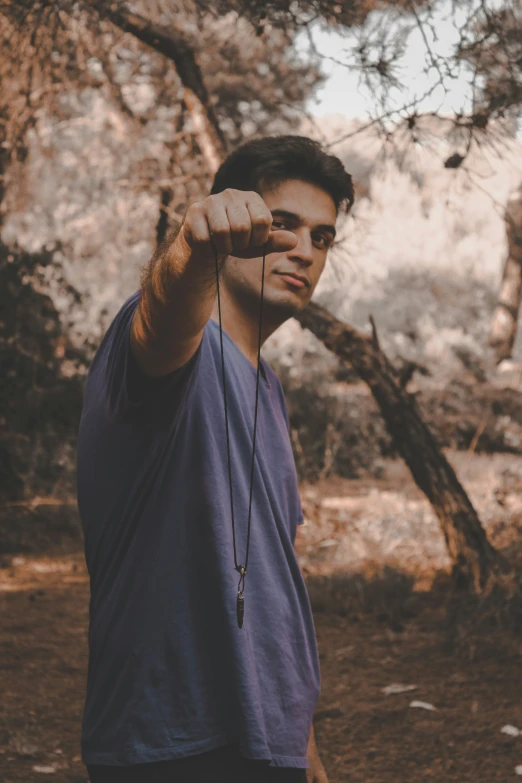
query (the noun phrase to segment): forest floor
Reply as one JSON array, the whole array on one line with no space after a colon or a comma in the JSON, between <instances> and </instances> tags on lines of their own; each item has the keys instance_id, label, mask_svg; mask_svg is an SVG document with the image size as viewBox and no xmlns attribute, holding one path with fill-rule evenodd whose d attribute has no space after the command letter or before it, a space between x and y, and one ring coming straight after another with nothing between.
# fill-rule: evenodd
<instances>
[{"instance_id":1,"label":"forest floor","mask_svg":"<svg viewBox=\"0 0 522 783\"><path fill-rule=\"evenodd\" d=\"M306 523L297 530L297 549L313 609L321 663L322 690L314 719L316 740L330 783L416 783L433 780L439 783L505 783L518 778L515 768L522 763L522 633L502 614L477 610L469 599L451 592L443 540L432 511L400 463L388 463L381 479L357 480L326 479L316 485L301 487ZM87 783L87 773L80 757L80 731L86 680L89 585L83 554L77 544L45 555L25 554L4 556L0 564L0 782L25 783L46 779L62 783ZM522 456L477 454L447 453L475 505L493 543L518 563L522 538ZM507 724L521 730L519 736L501 731ZM401 685L388 695L383 688Z\"/></svg>"}]
</instances>

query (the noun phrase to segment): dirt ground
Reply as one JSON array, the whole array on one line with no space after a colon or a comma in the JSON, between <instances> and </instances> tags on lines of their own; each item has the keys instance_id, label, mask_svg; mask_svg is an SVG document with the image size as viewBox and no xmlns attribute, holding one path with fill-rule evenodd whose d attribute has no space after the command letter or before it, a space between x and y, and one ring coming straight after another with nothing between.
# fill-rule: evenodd
<instances>
[{"instance_id":1,"label":"dirt ground","mask_svg":"<svg viewBox=\"0 0 522 783\"><path fill-rule=\"evenodd\" d=\"M303 489L306 523L298 533L297 548L312 603L321 661L322 689L314 720L316 740L330 783L415 783L434 780L444 783L507 783L518 778L514 768L522 764L522 635L517 625L498 622L496 614L475 614L469 601L452 594L438 555L431 562L431 576L419 567L419 549L410 549L409 569L399 569L399 552L389 543L379 550L380 565L378 573L359 550L358 579L345 577L342 597L332 589L341 559L337 545L356 517L360 527L377 516L382 503L400 503L402 517L411 515L411 536L418 537L418 523L426 525L426 542L437 537L436 523L424 517L419 505L408 506L404 498L423 504L396 465L380 486L373 479L370 486L332 481ZM82 551L78 549L39 557L32 554L3 557L0 569L0 782L23 783L47 779L62 783L87 783L87 774L80 757L80 727L86 679L89 584ZM510 539L519 534L510 494L516 495L513 482L519 466L511 464L494 474L511 477L509 487L498 496L498 515L481 495L492 538L507 552L509 542L500 522L510 508ZM388 695L382 690L393 684L413 687ZM480 463L468 475L481 485ZM506 724L521 729L518 736L502 732Z\"/></svg>"}]
</instances>

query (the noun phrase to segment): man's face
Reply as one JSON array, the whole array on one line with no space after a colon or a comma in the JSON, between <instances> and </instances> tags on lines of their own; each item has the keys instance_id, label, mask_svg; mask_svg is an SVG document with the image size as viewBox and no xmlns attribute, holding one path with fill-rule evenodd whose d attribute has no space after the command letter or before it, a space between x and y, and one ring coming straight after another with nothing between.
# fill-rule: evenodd
<instances>
[{"instance_id":1,"label":"man's face","mask_svg":"<svg viewBox=\"0 0 522 783\"><path fill-rule=\"evenodd\" d=\"M276 188L263 190L261 195L273 216L272 230L285 229L295 234L298 240L297 245L291 250L267 255L265 261L265 278L263 296L263 321L266 316L274 322L283 322L304 308L310 300L324 268L328 251L335 237L336 208L331 196L318 186L299 180L292 179L285 181ZM223 278L229 292L247 309L258 317L258 305L261 292L262 258L244 259L228 256L223 267ZM284 275L294 275L303 278L304 284L292 278Z\"/></svg>"}]
</instances>

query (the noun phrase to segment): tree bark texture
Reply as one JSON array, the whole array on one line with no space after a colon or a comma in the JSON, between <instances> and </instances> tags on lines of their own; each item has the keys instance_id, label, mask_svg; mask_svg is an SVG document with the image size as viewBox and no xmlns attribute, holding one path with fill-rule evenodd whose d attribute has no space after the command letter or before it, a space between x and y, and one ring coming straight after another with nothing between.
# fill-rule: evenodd
<instances>
[{"instance_id":1,"label":"tree bark texture","mask_svg":"<svg viewBox=\"0 0 522 783\"><path fill-rule=\"evenodd\" d=\"M321 306L311 302L296 318L303 327L308 329L330 350L354 368L358 374L369 386L382 414L397 449L407 464L416 483L429 500L438 518L453 566L453 575L458 585L481 593L491 580L501 572L506 573L510 570L508 564L489 542L475 510L451 466L440 449L433 435L423 420L415 399L397 383L393 367L379 346L375 329L372 337L361 334L351 327L341 322Z\"/></svg>"},{"instance_id":2,"label":"tree bark texture","mask_svg":"<svg viewBox=\"0 0 522 783\"><path fill-rule=\"evenodd\" d=\"M508 254L505 262L501 287L498 301L492 318L488 343L493 349L497 364L506 359L511 358L517 332L517 328L522 292L522 186L512 194L507 204L505 218L508 243Z\"/></svg>"}]
</instances>

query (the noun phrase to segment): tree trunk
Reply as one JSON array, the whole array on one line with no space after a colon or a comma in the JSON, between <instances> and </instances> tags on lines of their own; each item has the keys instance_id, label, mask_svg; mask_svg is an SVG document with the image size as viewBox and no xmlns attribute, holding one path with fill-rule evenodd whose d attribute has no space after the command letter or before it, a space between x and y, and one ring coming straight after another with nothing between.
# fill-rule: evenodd
<instances>
[{"instance_id":1,"label":"tree trunk","mask_svg":"<svg viewBox=\"0 0 522 783\"><path fill-rule=\"evenodd\" d=\"M506 359L511 358L517 332L517 327L522 291L522 186L512 194L507 204L505 217L508 242L508 255L506 259L499 298L492 319L488 344L493 348L497 364Z\"/></svg>"},{"instance_id":2,"label":"tree trunk","mask_svg":"<svg viewBox=\"0 0 522 783\"><path fill-rule=\"evenodd\" d=\"M381 410L389 431L420 489L426 494L439 520L453 566L453 574L457 584L482 592L500 573L509 571L508 564L489 542L475 510L458 480L454 471L441 452L433 436L423 421L414 399L395 380L393 367L379 347L375 327L373 340L340 321L315 303L310 304L295 318L344 361L349 362L360 376L369 386ZM198 101L197 108L207 132L198 142L211 171L215 171L226 145L219 143L221 133L209 101L207 92L193 53L187 43L136 15L119 10L107 11L102 4L96 3L99 13L174 61L185 88ZM190 95L187 105L190 112Z\"/></svg>"},{"instance_id":3,"label":"tree trunk","mask_svg":"<svg viewBox=\"0 0 522 783\"><path fill-rule=\"evenodd\" d=\"M226 139L221 130L214 111L193 49L181 34L174 29L167 30L163 27L153 23L141 16L116 5L109 5L95 0L93 4L100 17L110 21L124 31L130 33L141 41L165 56L174 63L183 86L184 102L193 122L195 135L210 174L216 173L227 147Z\"/></svg>"},{"instance_id":4,"label":"tree trunk","mask_svg":"<svg viewBox=\"0 0 522 783\"><path fill-rule=\"evenodd\" d=\"M453 566L453 575L457 585L482 592L499 573L509 571L508 564L489 542L477 514L451 466L441 451L434 437L422 419L415 399L397 383L393 367L379 346L375 329L373 338L359 333L333 316L325 309L312 302L296 318L303 327L309 329L330 350L346 362L350 363L362 379L368 384L385 420L388 429L398 450L406 462L416 483L430 501L438 518Z\"/></svg>"}]
</instances>

